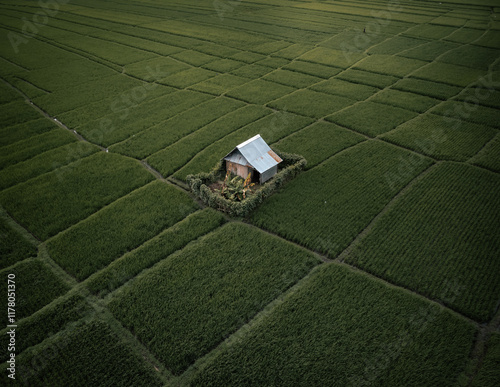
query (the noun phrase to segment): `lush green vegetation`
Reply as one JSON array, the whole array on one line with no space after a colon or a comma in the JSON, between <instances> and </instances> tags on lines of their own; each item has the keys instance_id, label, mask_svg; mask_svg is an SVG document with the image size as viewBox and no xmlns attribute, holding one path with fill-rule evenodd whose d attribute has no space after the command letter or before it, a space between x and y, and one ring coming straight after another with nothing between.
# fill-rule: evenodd
<instances>
[{"instance_id":1,"label":"lush green vegetation","mask_svg":"<svg viewBox=\"0 0 500 387\"><path fill-rule=\"evenodd\" d=\"M204 209L188 216L183 220L177 223L173 226L165 230L136 249L124 255L110 264L104 269L92 276L85 282L85 286L93 293L103 295L114 290L138 274L145 269L152 266L176 251L181 249L193 240L213 230L221 225L225 222L225 218L220 213L210 209Z\"/></svg>"},{"instance_id":2,"label":"lush green vegetation","mask_svg":"<svg viewBox=\"0 0 500 387\"><path fill-rule=\"evenodd\" d=\"M0 278L2 278L1 290L4 295L7 295L8 289L8 275L15 275L15 320L17 321L29 316L58 297L65 293L69 287L57 277L46 264L39 260L35 259L30 259L17 263L16 265L0 271ZM7 320L7 312L2 317L3 326L10 324ZM8 298L5 297L3 303L3 309L7 311Z\"/></svg>"},{"instance_id":3,"label":"lush green vegetation","mask_svg":"<svg viewBox=\"0 0 500 387\"><path fill-rule=\"evenodd\" d=\"M83 158L99 151L99 148L95 145L83 142L70 142L69 144L58 147L39 154L22 162L17 163L0 170L0 189L4 189L61 167L71 163L76 162Z\"/></svg>"},{"instance_id":4,"label":"lush green vegetation","mask_svg":"<svg viewBox=\"0 0 500 387\"><path fill-rule=\"evenodd\" d=\"M381 136L383 139L438 159L464 161L475 155L478 152L497 134L497 130L484 126L461 120L453 117L444 117L431 114L426 114L418 117L413 120L403 124L394 130Z\"/></svg>"},{"instance_id":5,"label":"lush green vegetation","mask_svg":"<svg viewBox=\"0 0 500 387\"><path fill-rule=\"evenodd\" d=\"M387 105L378 104L373 102L365 101L347 108L326 118L328 120L343 126L368 135L374 137L391 130L395 128L404 122L416 117L415 113L407 110Z\"/></svg>"},{"instance_id":6,"label":"lush green vegetation","mask_svg":"<svg viewBox=\"0 0 500 387\"><path fill-rule=\"evenodd\" d=\"M40 176L0 192L0 202L7 212L39 238L44 240L56 234L127 193L153 180L153 176L148 172L137 162L114 155L101 152L83 159L75 167L71 164L49 173Z\"/></svg>"},{"instance_id":7,"label":"lush green vegetation","mask_svg":"<svg viewBox=\"0 0 500 387\"><path fill-rule=\"evenodd\" d=\"M500 76L500 9L494 0L412 2L308 0L236 1L208 0L109 2L98 0L44 1L0 0L0 192L0 271L17 273L19 309L16 351L18 384L39 385L292 385L499 385L496 368L494 313L499 291L496 280L499 230L498 207ZM204 185L214 164L223 177L221 158L240 143L259 133L281 156L287 155L278 175L247 201L227 206ZM0 331L3 362L10 338L4 325ZM319 260L337 259L307 277ZM204 204L240 217L235 221L212 208L199 209ZM440 301L438 307L421 296ZM109 313L108 302L119 321Z\"/></svg>"},{"instance_id":8,"label":"lush green vegetation","mask_svg":"<svg viewBox=\"0 0 500 387\"><path fill-rule=\"evenodd\" d=\"M478 373L472 381L472 386L476 387L485 386L493 386L497 384L500 379L500 333L494 331L491 335L486 345L486 355L482 362L481 367Z\"/></svg>"},{"instance_id":9,"label":"lush green vegetation","mask_svg":"<svg viewBox=\"0 0 500 387\"><path fill-rule=\"evenodd\" d=\"M70 323L78 320L90 312L91 308L82 295L75 293L70 293L59 298L30 316L23 319L17 323L17 327L23 338L16 343L16 352L19 353L30 347L40 343L44 340L52 336ZM7 334L9 328L5 328L0 334L2 348L7 348L10 337ZM7 350L0 352L2 357L1 361L6 361L8 356Z\"/></svg>"},{"instance_id":10,"label":"lush green vegetation","mask_svg":"<svg viewBox=\"0 0 500 387\"><path fill-rule=\"evenodd\" d=\"M296 292L289 294L271 311L263 316L240 335L226 344L204 365L200 367L191 385L203 386L232 385L292 385L303 386L320 385L326 380L335 385L362 385L399 386L411 384L452 386L465 365L475 332L475 327L467 321L424 300L379 283L368 277L341 266L330 264L315 271Z\"/></svg>"},{"instance_id":11,"label":"lush green vegetation","mask_svg":"<svg viewBox=\"0 0 500 387\"><path fill-rule=\"evenodd\" d=\"M2 217L0 220L0 254L2 258L0 262L0 268L5 268L19 261L29 257L35 256L37 251L36 247L15 230L7 223L6 219Z\"/></svg>"},{"instance_id":12,"label":"lush green vegetation","mask_svg":"<svg viewBox=\"0 0 500 387\"><path fill-rule=\"evenodd\" d=\"M177 142L154 154L147 158L148 162L165 176L168 176L187 163L195 155L213 142L236 130L261 118L271 113L270 110L260 106L248 105L225 115L191 134L184 137Z\"/></svg>"},{"instance_id":13,"label":"lush green vegetation","mask_svg":"<svg viewBox=\"0 0 500 387\"><path fill-rule=\"evenodd\" d=\"M275 144L275 147L286 152L295 152L303 156L307 161L307 169L310 169L334 154L359 142L365 140L362 136L333 124L325 122L318 122L303 129L287 137Z\"/></svg>"},{"instance_id":14,"label":"lush green vegetation","mask_svg":"<svg viewBox=\"0 0 500 387\"><path fill-rule=\"evenodd\" d=\"M162 385L151 365L146 363L124 343L120 339L105 323L95 319L69 328L59 334L37 346L30 348L17 358L18 377L13 385L20 385L55 386L82 385L95 386L106 384L121 386L139 385L158 386ZM1 372L7 373L5 365Z\"/></svg>"},{"instance_id":15,"label":"lush green vegetation","mask_svg":"<svg viewBox=\"0 0 500 387\"><path fill-rule=\"evenodd\" d=\"M179 374L197 359L246 322L267 304L305 275L319 261L309 253L249 226L238 224L229 224L190 246L137 277L135 281L114 293L109 305L113 314L128 328L175 374ZM137 300L136 307L128 308L132 301ZM158 315L164 316L159 320Z\"/></svg>"},{"instance_id":16,"label":"lush green vegetation","mask_svg":"<svg viewBox=\"0 0 500 387\"><path fill-rule=\"evenodd\" d=\"M500 284L497 277L500 267L494 253L500 246L496 233L500 217L497 191L500 187L500 178L494 173L463 165L447 163L437 166L396 203L380 220L362 243L347 256L346 261L393 282L440 300L444 303L478 320L487 321L494 315ZM456 287L452 292L446 292L449 283ZM460 211L454 211L459 202L462 206Z\"/></svg>"},{"instance_id":17,"label":"lush green vegetation","mask_svg":"<svg viewBox=\"0 0 500 387\"><path fill-rule=\"evenodd\" d=\"M169 227L182 219L198 207L187 194L173 186L159 181L155 181L114 202L83 221L52 238L47 243L47 247L52 258L69 273L81 281L110 263L115 259L156 235L165 228Z\"/></svg>"},{"instance_id":18,"label":"lush green vegetation","mask_svg":"<svg viewBox=\"0 0 500 387\"><path fill-rule=\"evenodd\" d=\"M422 157L417 164L408 168L404 165L404 161L410 158L410 153L375 141L366 141L330 158L324 163L300 175L287 185L287 189L268 199L250 218L257 225L310 248L335 257L355 238L395 195L403 187L430 165L430 160ZM360 157L360 155L370 155L370 157Z\"/></svg>"}]
</instances>

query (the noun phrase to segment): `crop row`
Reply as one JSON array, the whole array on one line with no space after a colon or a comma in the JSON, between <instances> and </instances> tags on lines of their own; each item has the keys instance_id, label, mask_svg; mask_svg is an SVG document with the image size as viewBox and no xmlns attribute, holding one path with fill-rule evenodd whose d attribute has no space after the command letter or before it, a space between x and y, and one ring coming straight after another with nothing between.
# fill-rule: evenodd
<instances>
[{"instance_id":1,"label":"crop row","mask_svg":"<svg viewBox=\"0 0 500 387\"><path fill-rule=\"evenodd\" d=\"M284 190L270 198L250 217L255 224L312 249L335 257L355 238L398 192L416 176L430 165L430 160L419 156L415 162L410 153L378 141L366 141L334 156L325 162L300 175L287 185Z\"/></svg>"},{"instance_id":2,"label":"crop row","mask_svg":"<svg viewBox=\"0 0 500 387\"><path fill-rule=\"evenodd\" d=\"M4 295L8 295L8 279L12 279L12 275L14 276L13 280L15 284L15 313L15 322L29 316L63 294L68 290L68 286L59 279L45 263L37 259L29 259L18 263L11 267L0 271L0 278L2 278L2 283L0 287ZM6 326L13 323L8 321L7 307L9 302L8 297L4 297L2 303L3 308L6 313L2 316L2 325Z\"/></svg>"},{"instance_id":3,"label":"crop row","mask_svg":"<svg viewBox=\"0 0 500 387\"><path fill-rule=\"evenodd\" d=\"M500 188L500 180L497 174L470 166L453 163L445 163L435 167L405 195L376 223L368 236L347 256L346 261L393 282L440 300L444 303L478 320L487 321L493 316L500 288L497 275L500 265L496 258L500 245L497 236L500 204L497 193Z\"/></svg>"},{"instance_id":4,"label":"crop row","mask_svg":"<svg viewBox=\"0 0 500 387\"><path fill-rule=\"evenodd\" d=\"M364 140L362 136L333 124L325 122L318 122L285 138L274 145L277 149L287 152L299 154L307 160L307 169L310 169L334 154L344 149Z\"/></svg>"},{"instance_id":5,"label":"crop row","mask_svg":"<svg viewBox=\"0 0 500 387\"><path fill-rule=\"evenodd\" d=\"M199 152L212 143L230 133L271 113L270 110L260 106L252 105L248 105L227 114L185 137L173 144L147 158L148 162L165 176L168 176L184 165Z\"/></svg>"},{"instance_id":6,"label":"crop row","mask_svg":"<svg viewBox=\"0 0 500 387\"><path fill-rule=\"evenodd\" d=\"M449 160L464 161L473 156L487 143L496 135L498 131L492 128L480 125L454 118L438 116L433 114L425 114L399 126L399 127L392 131L382 135L380 138L435 158Z\"/></svg>"},{"instance_id":7,"label":"crop row","mask_svg":"<svg viewBox=\"0 0 500 387\"><path fill-rule=\"evenodd\" d=\"M183 167L176 172L173 176L184 181L188 174L196 174L202 171L208 171L216 165L218 161L226 155L238 144L258 134L262 136L266 142L270 144L312 123L311 119L286 112L276 112L245 126L238 130L234 131L218 141L211 144L197 154Z\"/></svg>"},{"instance_id":8,"label":"crop row","mask_svg":"<svg viewBox=\"0 0 500 387\"><path fill-rule=\"evenodd\" d=\"M37 251L36 247L25 239L23 236L9 226L8 222L2 217L0 220L0 254L2 258L0 265L0 269L2 269L12 265L17 262L36 255Z\"/></svg>"},{"instance_id":9,"label":"crop row","mask_svg":"<svg viewBox=\"0 0 500 387\"><path fill-rule=\"evenodd\" d=\"M231 112L243 106L244 103L223 97L213 99L196 106L177 115L168 120L141 132L118 144L111 146L109 150L142 159L172 144L193 132L205 126Z\"/></svg>"},{"instance_id":10,"label":"crop row","mask_svg":"<svg viewBox=\"0 0 500 387\"><path fill-rule=\"evenodd\" d=\"M57 387L85 385L92 386L111 384L118 386L136 385L161 386L162 384L152 366L146 363L134 350L112 331L108 324L96 319L88 321L82 320L77 324L16 356L16 378L11 384L17 386L29 385ZM1 368L2 374L7 375L7 362Z\"/></svg>"},{"instance_id":11,"label":"crop row","mask_svg":"<svg viewBox=\"0 0 500 387\"><path fill-rule=\"evenodd\" d=\"M45 131L40 134L31 136L21 140L2 147L0 147L0 168L5 168L30 159L39 154L73 143L77 141L76 137L71 133L63 129L57 127L53 124L49 129L54 128L51 130ZM44 124L41 128L47 128Z\"/></svg>"},{"instance_id":12,"label":"crop row","mask_svg":"<svg viewBox=\"0 0 500 387\"><path fill-rule=\"evenodd\" d=\"M223 344L206 363L200 366L190 384L194 386L221 385L292 385L301 386L324 385L367 385L372 384L388 386L439 384L450 387L463 369L473 342L476 329L471 323L422 299L389 287L366 276L339 265L329 264L317 268L300 286L296 291L289 294L268 313L264 315L235 339Z\"/></svg>"},{"instance_id":13,"label":"crop row","mask_svg":"<svg viewBox=\"0 0 500 387\"><path fill-rule=\"evenodd\" d=\"M19 332L22 332L22 340L16 341L16 353L20 353L26 349L39 343L63 329L67 324L79 320L92 309L81 294L68 292L66 295L60 297L53 302L27 317L16 322L17 327ZM6 328L0 332L0 337L2 348L7 348L10 336L6 335L10 328ZM6 360L8 355L7 351L0 352L2 362Z\"/></svg>"},{"instance_id":14,"label":"crop row","mask_svg":"<svg viewBox=\"0 0 500 387\"><path fill-rule=\"evenodd\" d=\"M114 261L104 269L93 275L85 282L85 286L93 293L102 296L114 290L141 272L142 270L147 269L176 251L181 249L190 242L206 234L215 229L224 223L225 219L221 213L208 208L194 213L162 232L136 249L127 253Z\"/></svg>"},{"instance_id":15,"label":"crop row","mask_svg":"<svg viewBox=\"0 0 500 387\"><path fill-rule=\"evenodd\" d=\"M100 152L74 163L37 177L0 192L0 203L11 216L39 238L44 240L56 234L122 196L154 179L154 177L141 166L139 162L123 158L117 155Z\"/></svg>"},{"instance_id":16,"label":"crop row","mask_svg":"<svg viewBox=\"0 0 500 387\"><path fill-rule=\"evenodd\" d=\"M126 252L135 248L142 243L156 235L162 230L171 226L182 219L198 207L187 194L172 186L159 181L155 181L114 202L110 205L69 229L59 234L47 242L47 247L52 258L69 273L79 280L83 280L95 272L101 269Z\"/></svg>"},{"instance_id":17,"label":"crop row","mask_svg":"<svg viewBox=\"0 0 500 387\"><path fill-rule=\"evenodd\" d=\"M35 177L71 163L88 156L100 150L97 146L85 142L77 141L47 151L39 154L25 161L12 165L0 170L0 190L2 190Z\"/></svg>"},{"instance_id":18,"label":"crop row","mask_svg":"<svg viewBox=\"0 0 500 387\"><path fill-rule=\"evenodd\" d=\"M242 325L266 305L306 274L319 260L305 251L249 226L238 223L226 225L172 256L140 275L128 286L124 286L114 293L108 306L114 315L143 343L177 376L199 357L203 355ZM141 299L140 304L133 301Z\"/></svg>"},{"instance_id":19,"label":"crop row","mask_svg":"<svg viewBox=\"0 0 500 387\"><path fill-rule=\"evenodd\" d=\"M498 133L490 142L486 144L484 148L478 153L475 155L471 161L474 164L500 173L500 160L498 156L500 153L500 136Z\"/></svg>"}]
</instances>

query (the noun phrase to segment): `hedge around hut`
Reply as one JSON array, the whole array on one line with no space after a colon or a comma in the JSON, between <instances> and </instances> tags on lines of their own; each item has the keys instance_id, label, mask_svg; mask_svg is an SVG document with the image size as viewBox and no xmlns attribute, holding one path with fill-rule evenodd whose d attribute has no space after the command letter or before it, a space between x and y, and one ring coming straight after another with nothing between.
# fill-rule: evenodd
<instances>
[{"instance_id":1,"label":"hedge around hut","mask_svg":"<svg viewBox=\"0 0 500 387\"><path fill-rule=\"evenodd\" d=\"M211 190L208 186L218 180L223 180L226 172L224 160L220 160L214 168L209 172L204 172L193 175L187 175L186 181L192 192L207 205L213 208L227 213L232 216L245 217L260 204L263 200L271 195L288 181L292 179L304 169L307 163L306 159L299 155L282 152L272 149L283 160L280 164L282 169L271 179L255 192L250 195L245 199L239 202L232 201Z\"/></svg>"}]
</instances>

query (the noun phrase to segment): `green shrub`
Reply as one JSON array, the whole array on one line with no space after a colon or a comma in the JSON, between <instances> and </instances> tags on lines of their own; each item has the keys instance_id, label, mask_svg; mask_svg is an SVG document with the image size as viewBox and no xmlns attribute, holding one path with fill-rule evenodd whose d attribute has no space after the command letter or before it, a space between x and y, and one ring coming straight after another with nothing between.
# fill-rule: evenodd
<instances>
[{"instance_id":1,"label":"green shrub","mask_svg":"<svg viewBox=\"0 0 500 387\"><path fill-rule=\"evenodd\" d=\"M221 160L214 169L209 173L200 173L196 175L188 175L185 179L192 192L210 207L226 212L232 216L245 217L259 205L263 200L271 195L288 181L294 178L301 170L305 168L306 160L300 156L281 152L274 150L283 161L280 167L282 168L271 180L267 182L259 189L254 192L244 200L237 202L227 199L216 192L214 192L207 186L216 181L224 179L225 171L225 163Z\"/></svg>"}]
</instances>

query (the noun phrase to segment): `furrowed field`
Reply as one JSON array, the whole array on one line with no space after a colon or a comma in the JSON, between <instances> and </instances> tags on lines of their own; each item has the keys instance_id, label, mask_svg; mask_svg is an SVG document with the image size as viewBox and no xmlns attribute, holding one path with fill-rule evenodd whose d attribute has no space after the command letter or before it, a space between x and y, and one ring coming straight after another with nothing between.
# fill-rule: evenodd
<instances>
[{"instance_id":1,"label":"furrowed field","mask_svg":"<svg viewBox=\"0 0 500 387\"><path fill-rule=\"evenodd\" d=\"M500 386L500 198L500 6L496 0L358 1L300 0L134 0L123 2L92 0L0 0L0 285L3 308L0 330L0 385L61 386ZM301 155L308 161L305 169L244 218L234 218L204 205L186 188L187 175L210 171L236 145L258 134L277 151Z\"/></svg>"}]
</instances>

